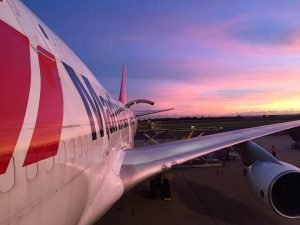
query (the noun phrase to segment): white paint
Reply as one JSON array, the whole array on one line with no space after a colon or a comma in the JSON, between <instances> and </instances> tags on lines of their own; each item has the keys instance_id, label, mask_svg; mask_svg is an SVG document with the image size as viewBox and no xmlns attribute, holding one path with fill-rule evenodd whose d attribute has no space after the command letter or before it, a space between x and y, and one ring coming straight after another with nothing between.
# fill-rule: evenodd
<instances>
[{"instance_id":1,"label":"white paint","mask_svg":"<svg viewBox=\"0 0 300 225\"><path fill-rule=\"evenodd\" d=\"M108 210L121 196L124 190L124 180L120 180L120 171L124 163L133 166L143 165L135 176L129 177L129 181L133 183L148 177L160 171L164 164L168 169L174 162L179 163L219 149L234 144L274 132L274 127L227 134L216 136L202 137L189 141L160 146L150 147L137 151L124 151L132 147L136 124L131 125L130 118L134 117L130 109L123 110L119 116L121 120L127 121L129 126L113 134L106 134L100 139L99 130L95 114L93 114L98 139L93 141L91 135L91 129L86 111L80 96L64 67L62 61L71 66L82 81L81 74L87 77L97 94L106 98L107 93L91 72L67 46L45 25L19 1L11 0L0 1L0 19L28 37L31 45L30 51L31 63L31 84L28 104L23 126L11 161L6 174L0 175L0 225L5 224L32 225L37 224L56 225L91 224ZM33 133L38 111L40 91L40 76L38 58L36 51L36 46L41 46L55 55L63 92L64 104L63 126L59 148L56 156L25 167L23 165ZM276 126L277 131L299 126L299 122ZM45 39L37 24L42 25L50 40ZM111 101L120 107L125 107L121 103L110 97ZM105 132L106 130L105 116L101 114Z\"/></svg>"},{"instance_id":2,"label":"white paint","mask_svg":"<svg viewBox=\"0 0 300 225\"><path fill-rule=\"evenodd\" d=\"M10 159L9 167L8 165L7 171L4 175L0 176L0 192L4 193L7 192L12 189L15 184L15 161L13 157L11 161Z\"/></svg>"}]
</instances>

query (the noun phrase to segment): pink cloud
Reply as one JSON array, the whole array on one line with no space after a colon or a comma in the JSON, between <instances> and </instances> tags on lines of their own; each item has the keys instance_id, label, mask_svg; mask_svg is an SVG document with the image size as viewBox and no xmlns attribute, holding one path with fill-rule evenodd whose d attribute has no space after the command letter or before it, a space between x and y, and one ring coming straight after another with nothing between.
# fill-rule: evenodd
<instances>
[{"instance_id":1,"label":"pink cloud","mask_svg":"<svg viewBox=\"0 0 300 225\"><path fill-rule=\"evenodd\" d=\"M235 27L248 21L254 15L243 15L226 21L212 24L198 24L187 26L180 32L178 36L174 36L171 40L173 45L176 47L178 44L178 42L184 40L193 44L196 49L197 43L202 46L205 46L211 49L214 49L220 53L225 53L238 54L255 57L261 58L270 57L270 55L291 56L298 56L300 49L300 29L295 29L285 34L286 36L282 37L281 42L273 45L271 44L264 44L262 43L253 45L252 43L248 43L237 39L230 34L230 30L235 28ZM281 17L284 15L280 15Z\"/></svg>"},{"instance_id":2,"label":"pink cloud","mask_svg":"<svg viewBox=\"0 0 300 225\"><path fill-rule=\"evenodd\" d=\"M220 115L246 112L250 110L263 111L277 110L278 111L294 110L295 111L300 110L300 90L299 86L300 80L298 71L292 71L284 70L282 71L263 71L259 73L252 71L243 74L243 76L237 76L234 74L230 76L217 78L212 78L199 82L196 77L194 82L178 82L158 81L150 85L153 87L149 93L150 97L157 102L157 108L164 108L175 107L175 111L168 112L169 115L175 114L186 115ZM230 95L222 94L222 90L228 90L237 92L241 91L241 94ZM250 90L249 93L243 93L243 90Z\"/></svg>"},{"instance_id":3,"label":"pink cloud","mask_svg":"<svg viewBox=\"0 0 300 225\"><path fill-rule=\"evenodd\" d=\"M157 65L162 68L167 68L182 73L178 77L166 74L165 78L161 74L157 75L157 80L148 81L148 85L144 90L148 98L153 99L157 102L157 108L163 108L176 107L175 111L168 112L169 115L175 114L186 115L220 115L246 112L250 110L265 111L273 110L282 111L291 110L300 110L300 105L296 103L300 101L300 63L289 59L299 57L300 45L300 30L292 32L278 44L253 44L241 41L228 34L228 29L248 19L248 15L219 23L206 25L202 24L187 26L176 35L166 38L164 43L169 49L178 54L165 60L161 60ZM224 90L242 91L240 95L221 95ZM190 57L180 56L181 51L188 49L193 53ZM206 47L212 52L212 56L200 53ZM153 21L149 25L165 26L166 24L161 25L160 19ZM254 90L245 94L242 90ZM247 64L247 59L251 60L252 64Z\"/></svg>"}]
</instances>

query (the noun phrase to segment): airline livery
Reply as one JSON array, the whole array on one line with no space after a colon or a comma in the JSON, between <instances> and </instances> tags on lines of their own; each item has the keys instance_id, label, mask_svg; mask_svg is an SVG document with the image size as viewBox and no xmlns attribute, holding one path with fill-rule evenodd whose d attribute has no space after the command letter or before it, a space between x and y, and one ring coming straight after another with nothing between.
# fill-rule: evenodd
<instances>
[{"instance_id":1,"label":"airline livery","mask_svg":"<svg viewBox=\"0 0 300 225\"><path fill-rule=\"evenodd\" d=\"M299 140L299 131L300 121L295 121L193 138L186 140L135 149L133 145L137 124L137 115L130 108L134 103L154 103L143 99L126 102L126 77L124 68L119 101L111 97L90 71L63 41L58 37L19 0L0 0L0 166L0 224L34 225L32 224L55 225L93 224L128 190L143 180L196 157L234 145L238 151L244 164L247 168L247 178L251 187L260 199L277 213L287 218L296 218L300 216L300 170L292 165L279 161L251 140L256 138L288 129L295 140Z\"/></svg>"}]
</instances>

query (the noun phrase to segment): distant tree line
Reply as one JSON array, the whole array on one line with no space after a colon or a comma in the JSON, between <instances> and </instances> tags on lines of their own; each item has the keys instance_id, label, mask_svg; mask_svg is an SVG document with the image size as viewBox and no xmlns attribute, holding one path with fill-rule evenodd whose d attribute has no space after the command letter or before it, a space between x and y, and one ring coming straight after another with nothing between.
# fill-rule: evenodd
<instances>
[{"instance_id":1,"label":"distant tree line","mask_svg":"<svg viewBox=\"0 0 300 225\"><path fill-rule=\"evenodd\" d=\"M184 121L201 121L205 122L210 121L232 121L245 120L249 121L254 120L285 120L283 121L295 120L300 119L300 115L298 114L294 114L296 115L269 115L249 116L243 116L239 115L235 116L228 116L212 117L208 117L204 116L198 117L195 116L191 117L186 117L174 118L170 117L160 118L155 118L149 120L166 122L171 121L179 121L177 122ZM139 120L142 122L146 122L150 119L142 119L144 120Z\"/></svg>"}]
</instances>

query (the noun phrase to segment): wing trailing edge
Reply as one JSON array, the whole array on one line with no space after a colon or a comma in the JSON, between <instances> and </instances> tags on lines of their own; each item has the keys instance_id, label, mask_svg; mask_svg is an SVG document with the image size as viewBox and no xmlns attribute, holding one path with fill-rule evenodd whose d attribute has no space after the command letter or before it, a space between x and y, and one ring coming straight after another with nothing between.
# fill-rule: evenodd
<instances>
[{"instance_id":1,"label":"wing trailing edge","mask_svg":"<svg viewBox=\"0 0 300 225\"><path fill-rule=\"evenodd\" d=\"M232 131L205 136L196 137L188 140L170 142L165 144L153 145L134 149L127 151L120 171L120 175L126 191L130 189L140 182L154 175L170 168L176 165L212 152L231 146L242 143L264 136L300 126L300 120L296 121L282 123Z\"/></svg>"}]
</instances>

